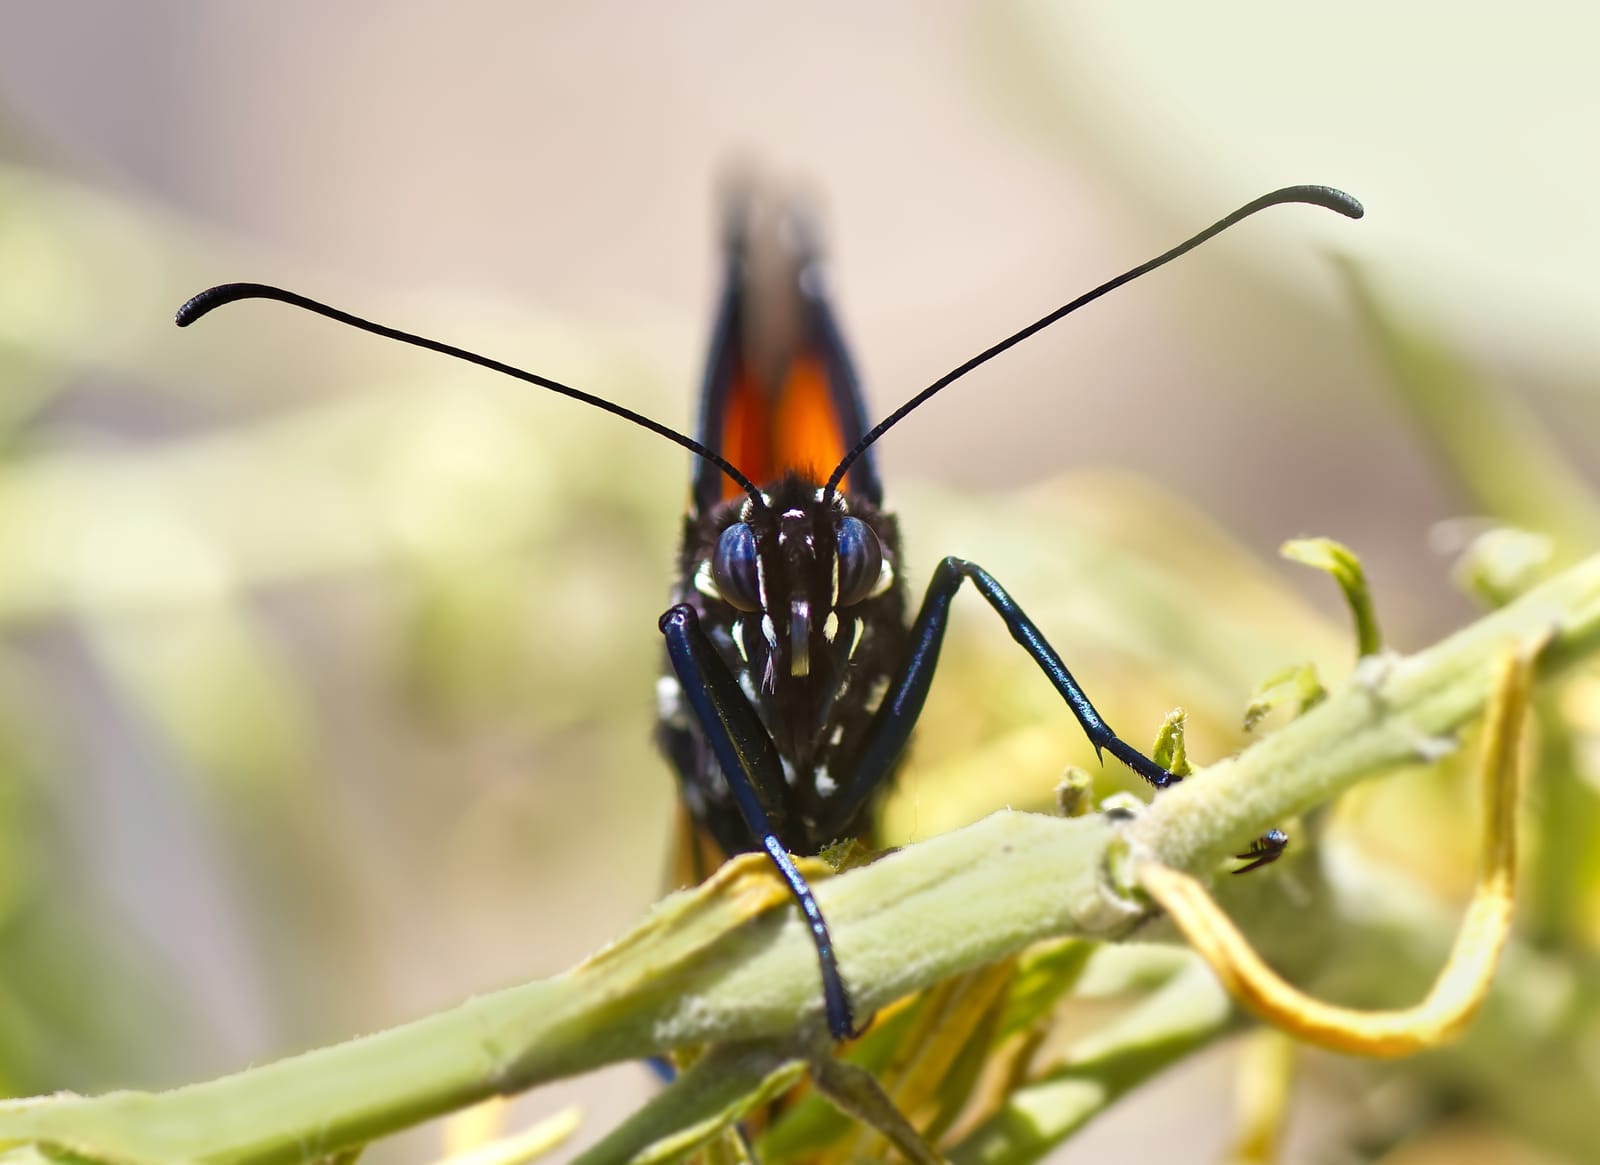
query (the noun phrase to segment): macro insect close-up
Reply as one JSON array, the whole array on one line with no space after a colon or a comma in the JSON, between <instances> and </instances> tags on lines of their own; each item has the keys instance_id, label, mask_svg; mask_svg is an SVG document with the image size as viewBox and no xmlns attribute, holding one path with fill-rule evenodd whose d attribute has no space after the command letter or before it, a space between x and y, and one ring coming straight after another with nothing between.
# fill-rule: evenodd
<instances>
[{"instance_id":1,"label":"macro insect close-up","mask_svg":"<svg viewBox=\"0 0 1600 1165\"><path fill-rule=\"evenodd\" d=\"M0 46L0 342L12 440L0 469L0 615L8 615L0 715L1 1157L22 1162L861 1162L1281 1161L1554 1165L1595 1160L1593 1031L1600 1018L1599 580L1590 217L1569 145L1600 99L1582 57L1584 18L1532 53L1524 26L1466 13L1450 29L1388 10L1332 27L1258 10L1250 20L1011 4L781 18L717 3L672 14L602 5L440 15L419 4L133 14L96 0L19 7Z\"/></svg>"},{"instance_id":2,"label":"macro insect close-up","mask_svg":"<svg viewBox=\"0 0 1600 1165\"><path fill-rule=\"evenodd\" d=\"M790 300L791 338L767 361L749 338L776 314L751 291L744 199L738 198L727 223L726 276L700 408L700 437L694 440L583 392L473 353L365 320L283 289L252 283L218 285L191 298L177 313L178 326L186 327L221 305L247 299L278 300L374 333L480 364L613 412L692 450L698 457L673 603L661 619L671 673L661 680L658 739L676 772L690 819L691 883L702 880L720 858L754 849L770 856L808 920L821 966L829 1032L838 1040L858 1034L825 921L790 852L812 855L863 832L869 806L897 765L929 689L955 591L969 580L1053 684L1100 754L1108 752L1159 790L1181 779L1115 735L1033 622L983 567L951 556L939 564L914 623L908 626L895 520L886 512L871 449L876 440L937 392L1038 331L1267 207L1301 201L1360 218L1361 204L1331 187L1296 186L1263 195L1177 247L1087 292L963 363L869 430L851 362L825 297L821 261L803 223L788 224L798 237L781 290ZM1275 828L1239 857L1254 866L1272 861L1286 840ZM703 841L711 844L711 865L698 865Z\"/></svg>"}]
</instances>

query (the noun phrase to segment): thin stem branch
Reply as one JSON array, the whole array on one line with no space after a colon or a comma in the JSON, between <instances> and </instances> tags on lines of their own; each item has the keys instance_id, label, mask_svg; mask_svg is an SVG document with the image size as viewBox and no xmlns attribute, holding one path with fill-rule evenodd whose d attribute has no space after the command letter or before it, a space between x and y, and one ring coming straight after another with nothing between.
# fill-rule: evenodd
<instances>
[{"instance_id":1,"label":"thin stem branch","mask_svg":"<svg viewBox=\"0 0 1600 1165\"><path fill-rule=\"evenodd\" d=\"M178 1160L215 1165L303 1161L358 1145L495 1094L515 1093L547 1080L688 1045L743 1039L794 1039L799 1050L823 1028L815 961L804 927L759 857L726 865L706 886L665 899L632 934L564 975L502 991L386 1032L168 1093L17 1101L0 1105L0 1146L36 1143L65 1148L82 1158L138 1165ZM1333 797L1378 768L1437 754L1485 705L1496 661L1508 646L1549 639L1538 665L1542 675L1600 647L1600 560L1597 555L1415 657L1371 660L1317 707L1239 756L1201 770L1132 819L1097 814L1068 820L1006 811L818 885L818 896L833 925L844 972L863 1012L1056 935L1119 938L1146 916L1148 908L1133 889L1133 867L1148 859L1203 875L1261 830Z\"/></svg>"}]
</instances>

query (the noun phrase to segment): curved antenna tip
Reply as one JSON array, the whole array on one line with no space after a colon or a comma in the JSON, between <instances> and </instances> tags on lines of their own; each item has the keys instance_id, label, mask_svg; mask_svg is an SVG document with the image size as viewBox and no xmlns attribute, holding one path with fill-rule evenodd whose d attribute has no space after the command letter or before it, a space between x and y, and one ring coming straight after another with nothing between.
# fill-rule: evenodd
<instances>
[{"instance_id":1,"label":"curved antenna tip","mask_svg":"<svg viewBox=\"0 0 1600 1165\"><path fill-rule=\"evenodd\" d=\"M1315 204L1334 211L1356 221L1364 217L1365 211L1361 202L1349 194L1335 187L1313 184L1283 188L1270 198L1282 195L1281 201L1293 201Z\"/></svg>"},{"instance_id":2,"label":"curved antenna tip","mask_svg":"<svg viewBox=\"0 0 1600 1165\"><path fill-rule=\"evenodd\" d=\"M1364 217L1363 204L1342 190L1326 185L1308 184L1284 187L1256 198L1181 244L1087 292L961 364L896 409L868 433L838 462L824 487L824 497L834 494L847 471L865 450L929 398L963 376L1046 327L1113 290L1176 259L1230 227L1268 207L1294 203L1316 205L1352 219Z\"/></svg>"},{"instance_id":3,"label":"curved antenna tip","mask_svg":"<svg viewBox=\"0 0 1600 1165\"><path fill-rule=\"evenodd\" d=\"M513 377L601 409L660 436L709 461L740 487L759 509L766 506L760 491L750 479L720 453L673 429L614 402L560 382L456 346L366 320L286 289L260 283L238 282L214 286L194 295L178 309L174 320L179 327L187 327L216 308L245 299L265 299L280 302L386 338L451 357Z\"/></svg>"},{"instance_id":4,"label":"curved antenna tip","mask_svg":"<svg viewBox=\"0 0 1600 1165\"><path fill-rule=\"evenodd\" d=\"M175 315L175 322L178 327L187 327L217 308L238 300L260 294L260 285L247 283L231 283L211 287L196 294L179 307Z\"/></svg>"}]
</instances>

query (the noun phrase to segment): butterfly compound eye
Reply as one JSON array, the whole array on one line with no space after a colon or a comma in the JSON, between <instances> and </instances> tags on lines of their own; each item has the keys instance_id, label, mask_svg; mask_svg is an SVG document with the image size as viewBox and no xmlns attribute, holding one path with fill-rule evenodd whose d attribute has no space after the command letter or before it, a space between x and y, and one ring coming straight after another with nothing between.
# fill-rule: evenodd
<instances>
[{"instance_id":1,"label":"butterfly compound eye","mask_svg":"<svg viewBox=\"0 0 1600 1165\"><path fill-rule=\"evenodd\" d=\"M755 534L747 523L736 523L723 531L712 559L712 574L718 590L724 599L737 608L746 611L756 611L760 605Z\"/></svg>"},{"instance_id":2,"label":"butterfly compound eye","mask_svg":"<svg viewBox=\"0 0 1600 1165\"><path fill-rule=\"evenodd\" d=\"M837 540L839 583L838 606L845 607L853 605L869 597L879 582L883 561L882 546L876 533L863 521L854 517L845 517L838 527Z\"/></svg>"}]
</instances>

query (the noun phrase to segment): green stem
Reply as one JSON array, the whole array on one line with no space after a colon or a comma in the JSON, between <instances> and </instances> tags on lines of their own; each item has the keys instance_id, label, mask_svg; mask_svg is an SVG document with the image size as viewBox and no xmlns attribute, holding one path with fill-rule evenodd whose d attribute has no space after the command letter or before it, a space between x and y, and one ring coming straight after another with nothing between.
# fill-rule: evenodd
<instances>
[{"instance_id":1,"label":"green stem","mask_svg":"<svg viewBox=\"0 0 1600 1165\"><path fill-rule=\"evenodd\" d=\"M40 1143L118 1165L299 1161L335 1153L495 1094L515 1093L547 1080L684 1046L744 1039L794 1039L797 1050L823 1029L815 956L804 928L761 862L748 858L723 870L708 886L663 900L633 934L562 976L509 989L383 1033L172 1092L17 1102L0 1106L0 1144ZM1375 769L1437 754L1450 734L1482 709L1495 661L1509 645L1550 641L1539 661L1545 672L1600 646L1600 556L1586 561L1411 659L1375 657L1316 708L1239 756L1197 773L1131 820L1101 814L1067 820L1005 811L818 885L860 1013L1055 935L1119 938L1146 915L1142 902L1106 878L1119 853L1204 873L1243 842L1290 816L1328 800Z\"/></svg>"},{"instance_id":2,"label":"green stem","mask_svg":"<svg viewBox=\"0 0 1600 1165\"><path fill-rule=\"evenodd\" d=\"M1549 639L1539 664L1542 674L1594 649L1600 640L1600 558L1590 558L1425 651L1410 657L1378 656L1365 660L1345 686L1288 726L1235 757L1221 761L1159 797L1129 830L1127 839L1135 854L1194 872L1214 866L1266 828L1329 801L1374 770L1410 762L1425 762L1454 747L1454 732L1481 712L1500 653L1514 646L1533 648Z\"/></svg>"}]
</instances>

